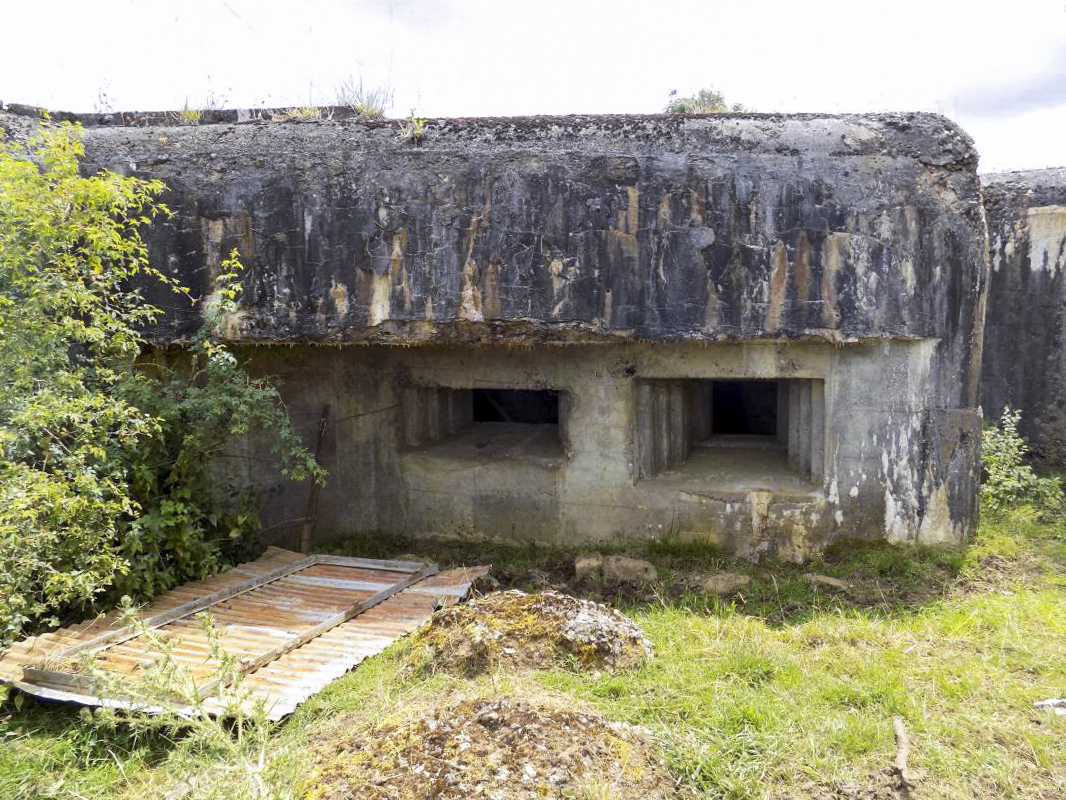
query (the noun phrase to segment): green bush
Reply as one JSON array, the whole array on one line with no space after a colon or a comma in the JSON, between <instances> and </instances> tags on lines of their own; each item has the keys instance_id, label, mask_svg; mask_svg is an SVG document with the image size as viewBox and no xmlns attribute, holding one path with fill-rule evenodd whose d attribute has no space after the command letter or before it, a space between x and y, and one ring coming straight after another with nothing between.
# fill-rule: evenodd
<instances>
[{"instance_id":1,"label":"green bush","mask_svg":"<svg viewBox=\"0 0 1066 800\"><path fill-rule=\"evenodd\" d=\"M696 95L678 98L672 97L664 109L664 113L674 114L740 113L749 110L737 102L731 105L726 102L723 93L710 89L700 89Z\"/></svg>"},{"instance_id":2,"label":"green bush","mask_svg":"<svg viewBox=\"0 0 1066 800\"><path fill-rule=\"evenodd\" d=\"M247 377L230 354L205 331L175 369L162 370L158 360L144 363L141 329L160 313L133 286L147 278L173 284L149 266L139 230L169 210L156 200L164 184L106 172L81 176L78 162L84 151L78 126L48 124L24 141L0 138L0 645L32 620L55 623L58 615L99 597L109 586L142 600L183 581L219 570L233 544L255 527L255 499L248 487L221 481L215 464L226 443L256 427L272 440L281 470L298 479L317 468L302 447L271 383ZM239 294L237 260L227 260L217 295L232 307Z\"/></svg>"},{"instance_id":3,"label":"green bush","mask_svg":"<svg viewBox=\"0 0 1066 800\"><path fill-rule=\"evenodd\" d=\"M986 426L982 438L983 481L981 487L981 496L987 507L996 511L1023 505L1030 505L1046 513L1057 514L1066 510L1066 501L1061 484L1056 479L1037 475L1025 459L1029 449L1017 428L1021 413L1008 407L1004 411L998 423Z\"/></svg>"},{"instance_id":4,"label":"green bush","mask_svg":"<svg viewBox=\"0 0 1066 800\"><path fill-rule=\"evenodd\" d=\"M260 527L257 511L261 495L238 470L220 468L220 459L232 460L234 445L250 434L267 445L282 476L298 480L321 473L298 438L275 386L267 379L250 377L225 346L214 340L210 330L224 326L224 317L236 311L241 288L237 279L242 269L235 250L222 264L214 295L220 299L208 310L208 322L187 349L142 360L137 371L118 387L126 402L151 416L157 425L152 435L138 438L126 455L130 494L140 511L120 537L119 553L129 566L115 577L108 593L110 600L126 595L143 600L187 580L201 578L248 554L246 545Z\"/></svg>"}]
</instances>

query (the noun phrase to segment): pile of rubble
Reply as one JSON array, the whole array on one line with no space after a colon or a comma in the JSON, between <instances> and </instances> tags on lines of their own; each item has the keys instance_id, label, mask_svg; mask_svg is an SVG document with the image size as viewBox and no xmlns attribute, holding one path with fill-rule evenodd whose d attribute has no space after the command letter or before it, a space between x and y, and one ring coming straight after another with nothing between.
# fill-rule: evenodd
<instances>
[{"instance_id":1,"label":"pile of rubble","mask_svg":"<svg viewBox=\"0 0 1066 800\"><path fill-rule=\"evenodd\" d=\"M523 669L538 669L561 665L601 670L615 670L638 666L653 654L652 646L635 623L617 610L600 604L551 591L532 594L513 590L496 593L439 611L415 636L411 664L420 671L444 671L455 674L475 675L505 667Z\"/></svg>"},{"instance_id":2,"label":"pile of rubble","mask_svg":"<svg viewBox=\"0 0 1066 800\"><path fill-rule=\"evenodd\" d=\"M593 712L574 710L574 701L528 700L504 696L454 700L434 709L381 722L367 734L352 738L343 718L332 726L334 733L319 746L315 764L302 790L302 800L413 800L483 798L487 800L542 800L546 798L609 797L624 800L661 800L679 796L677 785L640 728L607 721Z\"/></svg>"}]
</instances>

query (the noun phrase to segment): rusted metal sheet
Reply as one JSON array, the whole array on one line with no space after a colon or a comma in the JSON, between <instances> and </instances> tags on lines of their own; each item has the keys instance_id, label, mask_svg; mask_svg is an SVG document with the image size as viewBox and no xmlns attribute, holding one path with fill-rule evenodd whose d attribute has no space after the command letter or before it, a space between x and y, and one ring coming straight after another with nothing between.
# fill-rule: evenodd
<instances>
[{"instance_id":1,"label":"rusted metal sheet","mask_svg":"<svg viewBox=\"0 0 1066 800\"><path fill-rule=\"evenodd\" d=\"M271 718L278 719L292 712L298 704L368 657L378 653L429 618L435 608L456 602L466 595L473 580L488 571L486 567L464 568L437 573L435 567L419 563L302 555L272 547L261 558L205 580L183 585L161 596L142 612L146 625L172 645L175 659L215 691L209 642L192 615L203 610L211 615L220 633L222 648L242 662L242 689L249 693L249 702L263 702ZM114 613L16 643L0 659L0 679L36 696L93 705L123 706L121 698L96 697L87 682L56 664L88 650L98 666L133 682L154 653L142 636L123 627Z\"/></svg>"}]
</instances>

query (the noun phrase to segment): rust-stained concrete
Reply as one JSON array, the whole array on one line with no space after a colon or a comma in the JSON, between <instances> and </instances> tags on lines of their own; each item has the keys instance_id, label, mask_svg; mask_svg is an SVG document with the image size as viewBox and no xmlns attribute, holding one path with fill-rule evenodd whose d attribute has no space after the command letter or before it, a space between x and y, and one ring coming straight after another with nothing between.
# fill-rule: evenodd
<instances>
[{"instance_id":1,"label":"rust-stained concrete","mask_svg":"<svg viewBox=\"0 0 1066 800\"><path fill-rule=\"evenodd\" d=\"M807 557L841 537L889 538L895 541L957 541L975 528L979 422L977 396L987 264L986 234L973 143L947 119L929 114L632 116L430 120L424 138L402 138L398 122L363 123L336 112L331 120L279 123L242 112L217 112L197 126L181 126L165 115L85 116L88 164L165 180L174 217L149 231L152 262L210 298L220 257L236 246L249 268L241 310L223 329L252 366L284 377L286 397L309 432L324 402L335 410L326 463L333 479L322 495L320 531L400 530L558 541L675 535L709 538L751 556ZM807 426L823 422L803 458L818 453L817 473L775 472L773 457L747 452L738 468L723 468L722 454L691 451L677 472L643 478L636 467L639 417L636 395L643 380L754 378L816 382L818 407L803 406ZM404 444L404 390L414 387L430 392L481 387L554 389L565 397L558 456L540 460L512 443L469 465L460 440L433 448ZM160 343L181 342L201 324L200 308L154 293L170 313L152 335ZM303 493L275 500L277 514L298 516ZM25 127L27 116L8 116L7 127Z\"/></svg>"}]
</instances>

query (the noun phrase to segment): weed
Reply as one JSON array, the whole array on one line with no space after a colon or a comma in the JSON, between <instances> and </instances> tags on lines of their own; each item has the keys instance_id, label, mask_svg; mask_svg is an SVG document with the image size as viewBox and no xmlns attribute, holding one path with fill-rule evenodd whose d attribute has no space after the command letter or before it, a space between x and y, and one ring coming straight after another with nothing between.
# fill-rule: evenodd
<instances>
[{"instance_id":1,"label":"weed","mask_svg":"<svg viewBox=\"0 0 1066 800\"><path fill-rule=\"evenodd\" d=\"M349 108L361 117L372 119L382 118L391 107L393 102L393 88L386 87L365 88L361 77L357 82L350 76L336 87L336 105Z\"/></svg>"},{"instance_id":2,"label":"weed","mask_svg":"<svg viewBox=\"0 0 1066 800\"><path fill-rule=\"evenodd\" d=\"M272 113L272 121L278 121L307 120L314 120L332 117L331 113L324 114L323 109L311 106L304 106L300 107L295 107L282 111L276 111Z\"/></svg>"},{"instance_id":3,"label":"weed","mask_svg":"<svg viewBox=\"0 0 1066 800\"><path fill-rule=\"evenodd\" d=\"M425 136L428 120L423 118L415 118L413 112L406 122L401 123L398 135L401 141L419 141Z\"/></svg>"},{"instance_id":4,"label":"weed","mask_svg":"<svg viewBox=\"0 0 1066 800\"><path fill-rule=\"evenodd\" d=\"M149 657L143 660L136 680L97 668L89 656L82 663L82 670L91 677L94 695L118 698L127 711L118 712L111 708L84 709L83 720L106 731L124 727L136 734L159 733L178 742L188 751L214 755L211 784L218 797L251 798L273 798L278 796L268 785L268 753L274 728L261 701L253 697L244 684L239 659L223 650L220 631L208 613L195 615L210 652L203 666L211 668L201 676L175 656L181 640L170 640L147 628L126 598L121 617L122 623L137 633Z\"/></svg>"},{"instance_id":5,"label":"weed","mask_svg":"<svg viewBox=\"0 0 1066 800\"><path fill-rule=\"evenodd\" d=\"M642 547L647 555L678 567L697 568L716 570L721 568L725 560L724 555L718 547L704 539L696 538L684 538L672 535L659 539L651 540Z\"/></svg>"},{"instance_id":6,"label":"weed","mask_svg":"<svg viewBox=\"0 0 1066 800\"><path fill-rule=\"evenodd\" d=\"M198 125L202 121L205 111L201 108L190 108L187 98L184 105L178 113L179 122L184 125Z\"/></svg>"},{"instance_id":7,"label":"weed","mask_svg":"<svg viewBox=\"0 0 1066 800\"><path fill-rule=\"evenodd\" d=\"M192 108L186 96L183 108L177 112L177 123L184 125L199 125L203 120L206 112L218 110L225 107L227 100L226 95L221 95L209 88L202 102Z\"/></svg>"}]
</instances>

